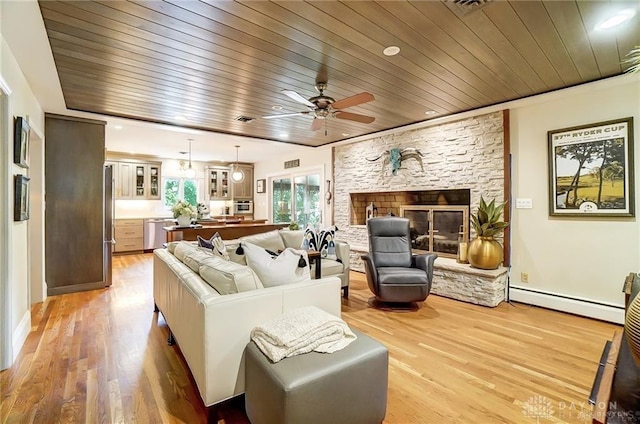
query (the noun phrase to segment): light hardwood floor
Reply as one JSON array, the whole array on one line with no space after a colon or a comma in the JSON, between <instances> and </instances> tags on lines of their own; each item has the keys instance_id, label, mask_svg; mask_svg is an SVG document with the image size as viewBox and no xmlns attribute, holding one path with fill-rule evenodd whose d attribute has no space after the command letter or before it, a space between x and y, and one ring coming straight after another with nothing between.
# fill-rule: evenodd
<instances>
[{"instance_id":1,"label":"light hardwood floor","mask_svg":"<svg viewBox=\"0 0 640 424\"><path fill-rule=\"evenodd\" d=\"M366 302L371 296L362 273L352 273L349 300L343 300L343 317L349 324L384 343L390 350L388 401L385 423L532 423L541 422L576 423L589 421L590 408L587 399L603 345L619 326L520 304L502 304L492 309L431 295L418 312L386 312L370 308ZM0 373L0 423L95 423L100 422L153 423L205 423L207 414L178 347L166 345L167 329L161 315L153 313L152 284L152 254L117 256L114 262L114 285L108 289L51 297L32 309L32 331L14 366ZM221 408L220 417L223 423L248 423L240 401Z\"/></svg>"}]
</instances>

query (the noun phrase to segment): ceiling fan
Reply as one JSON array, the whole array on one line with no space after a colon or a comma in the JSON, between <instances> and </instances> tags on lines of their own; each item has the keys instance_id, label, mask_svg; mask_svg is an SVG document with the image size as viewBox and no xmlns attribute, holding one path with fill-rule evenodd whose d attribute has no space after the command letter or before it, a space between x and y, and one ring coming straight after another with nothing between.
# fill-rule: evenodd
<instances>
[{"instance_id":1,"label":"ceiling fan","mask_svg":"<svg viewBox=\"0 0 640 424\"><path fill-rule=\"evenodd\" d=\"M373 95L367 92L363 92L337 101L331 97L324 95L324 91L327 87L327 82L319 82L314 86L320 95L306 99L296 92L292 90L282 90L282 93L296 101L307 106L308 110L293 113L263 116L262 119L271 119L303 115L312 115L314 119L311 125L311 130L316 131L321 128L323 123L326 123L327 118L332 117L364 123L368 124L374 122L374 117L342 111L344 109L362 104L371 101L375 99Z\"/></svg>"}]
</instances>

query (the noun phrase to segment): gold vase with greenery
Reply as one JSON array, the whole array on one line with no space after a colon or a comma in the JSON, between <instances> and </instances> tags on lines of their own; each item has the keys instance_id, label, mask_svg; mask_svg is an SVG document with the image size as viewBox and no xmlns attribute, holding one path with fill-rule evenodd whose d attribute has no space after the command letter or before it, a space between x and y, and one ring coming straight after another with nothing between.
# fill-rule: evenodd
<instances>
[{"instance_id":1,"label":"gold vase with greenery","mask_svg":"<svg viewBox=\"0 0 640 424\"><path fill-rule=\"evenodd\" d=\"M482 269L497 269L503 260L503 252L502 245L493 237L505 229L509 224L503 221L500 221L500 217L506 203L496 205L494 200L487 204L481 196L480 202L477 213L471 215L471 224L477 236L469 244L467 254L467 258L471 266Z\"/></svg>"}]
</instances>

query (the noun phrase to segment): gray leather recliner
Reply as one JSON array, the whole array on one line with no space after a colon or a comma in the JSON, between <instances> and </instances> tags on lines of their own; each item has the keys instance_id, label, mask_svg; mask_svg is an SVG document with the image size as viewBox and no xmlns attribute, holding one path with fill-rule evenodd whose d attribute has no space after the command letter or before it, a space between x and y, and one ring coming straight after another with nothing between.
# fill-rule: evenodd
<instances>
[{"instance_id":1,"label":"gray leather recliner","mask_svg":"<svg viewBox=\"0 0 640 424\"><path fill-rule=\"evenodd\" d=\"M378 300L384 302L400 303L419 302L424 301L430 293L433 275L433 265L438 254L412 255L409 230L410 226L408 219L399 217L378 217L369 219L367 223L369 242L369 255L363 255L368 286Z\"/></svg>"}]
</instances>

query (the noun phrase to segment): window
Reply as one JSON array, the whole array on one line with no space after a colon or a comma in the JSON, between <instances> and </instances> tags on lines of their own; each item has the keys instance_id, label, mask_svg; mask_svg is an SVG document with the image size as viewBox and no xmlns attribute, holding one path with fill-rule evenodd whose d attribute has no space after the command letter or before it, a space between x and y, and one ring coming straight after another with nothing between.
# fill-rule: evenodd
<instances>
[{"instance_id":1,"label":"window","mask_svg":"<svg viewBox=\"0 0 640 424\"><path fill-rule=\"evenodd\" d=\"M194 179L172 178L164 178L163 192L164 196L164 204L166 208L171 208L177 201L182 199L194 206L197 206L198 192L198 182Z\"/></svg>"},{"instance_id":2,"label":"window","mask_svg":"<svg viewBox=\"0 0 640 424\"><path fill-rule=\"evenodd\" d=\"M320 174L311 174L309 175L304 175L281 177L272 180L272 214L274 223L288 223L294 221L302 228L309 226L316 227L320 226L322 219L322 207L320 187Z\"/></svg>"}]
</instances>

